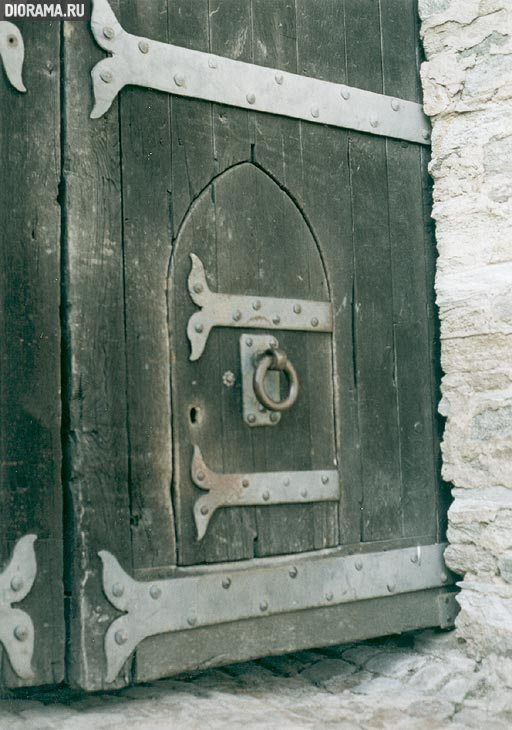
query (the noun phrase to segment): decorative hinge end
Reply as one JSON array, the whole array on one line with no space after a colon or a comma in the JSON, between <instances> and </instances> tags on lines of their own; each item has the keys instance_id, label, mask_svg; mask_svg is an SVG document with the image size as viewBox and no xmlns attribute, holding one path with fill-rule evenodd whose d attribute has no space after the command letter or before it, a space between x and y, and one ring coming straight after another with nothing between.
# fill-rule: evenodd
<instances>
[{"instance_id":1,"label":"decorative hinge end","mask_svg":"<svg viewBox=\"0 0 512 730\"><path fill-rule=\"evenodd\" d=\"M2 60L7 78L14 88L21 92L26 92L26 88L22 79L22 74L24 58L24 44L22 35L18 28L13 24L7 21L0 21L0 57Z\"/></svg>"},{"instance_id":2,"label":"decorative hinge end","mask_svg":"<svg viewBox=\"0 0 512 730\"><path fill-rule=\"evenodd\" d=\"M37 568L34 544L37 538L35 535L26 535L19 540L14 549L12 557L8 565L0 575L0 615L2 619L0 623L0 641L5 649L13 670L19 678L28 680L32 679L34 675L31 664L33 656L35 631L31 617L25 611L11 606L20 602L30 593L36 577Z\"/></svg>"}]
</instances>

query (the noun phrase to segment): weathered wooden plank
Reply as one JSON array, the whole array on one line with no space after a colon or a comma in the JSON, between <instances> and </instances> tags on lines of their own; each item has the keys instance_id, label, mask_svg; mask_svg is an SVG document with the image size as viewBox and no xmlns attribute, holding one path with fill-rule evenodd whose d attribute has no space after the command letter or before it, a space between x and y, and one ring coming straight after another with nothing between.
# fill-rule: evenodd
<instances>
[{"instance_id":1,"label":"weathered wooden plank","mask_svg":"<svg viewBox=\"0 0 512 730\"><path fill-rule=\"evenodd\" d=\"M37 578L32 590L22 606L34 620L36 634L33 681L21 681L12 671L0 646L0 685L52 684L62 681L64 668L64 635L62 561L62 521L60 419L60 241L61 215L58 198L61 169L60 140L60 41L59 24L19 23L26 44L25 81L31 93L23 95L13 90L0 73L0 167L1 171L0 198L0 571L11 556L16 540L27 534L36 534Z\"/></svg>"},{"instance_id":2,"label":"weathered wooden plank","mask_svg":"<svg viewBox=\"0 0 512 730\"><path fill-rule=\"evenodd\" d=\"M390 226L391 259L393 282L393 314L394 344L400 444L400 469L402 496L402 530L404 535L436 535L438 522L436 506L438 485L434 453L431 389L429 326L429 301L433 296L433 289L427 286L425 241L423 235L423 226L421 149L419 145L390 140L386 142L388 199ZM391 0L381 12L384 93L416 101L418 97L418 69L416 63L418 37L414 34L416 11L412 4L403 0ZM396 41L397 37L403 39L399 45Z\"/></svg>"},{"instance_id":3,"label":"weathered wooden plank","mask_svg":"<svg viewBox=\"0 0 512 730\"><path fill-rule=\"evenodd\" d=\"M368 541L401 535L401 492L399 462L399 443L393 333L393 299L386 175L385 140L365 135L351 133L349 147L351 173L355 272L354 324L355 328L354 344L359 398L359 411L363 484L363 538ZM379 5L373 0L346 0L346 17L345 21L349 84L382 93L381 48Z\"/></svg>"},{"instance_id":4,"label":"weathered wooden plank","mask_svg":"<svg viewBox=\"0 0 512 730\"><path fill-rule=\"evenodd\" d=\"M440 622L438 599L450 593L454 589L447 588L424 591L341 605L334 607L261 618L178 633L148 639L140 645L137 656L135 676L137 681L150 681L162 676L171 676L182 671L191 671L253 659L262 656L278 655L311 647L315 648L404 632L419 628L438 626Z\"/></svg>"},{"instance_id":5,"label":"weathered wooden plank","mask_svg":"<svg viewBox=\"0 0 512 730\"><path fill-rule=\"evenodd\" d=\"M130 489L130 512L134 567L174 565L176 560L174 524L170 493L172 470L172 452L170 398L170 365L168 343L167 300L166 296L167 274L171 252L171 156L170 101L168 96L141 89L129 89L121 96L120 119L122 155L123 235L127 377L127 393ZM131 2L123 3L121 20L125 28L167 43L167 0L160 0L147 7Z\"/></svg>"},{"instance_id":6,"label":"weathered wooden plank","mask_svg":"<svg viewBox=\"0 0 512 730\"><path fill-rule=\"evenodd\" d=\"M179 228L192 202L209 183L216 170L214 155L212 127L212 106L209 102L172 97L170 101L171 108L172 156L172 216L173 238L177 236ZM168 24L169 42L196 50L209 51L209 0L168 0Z\"/></svg>"},{"instance_id":7,"label":"weathered wooden plank","mask_svg":"<svg viewBox=\"0 0 512 730\"><path fill-rule=\"evenodd\" d=\"M92 103L89 75L90 68L101 56L85 24L64 23L64 154L65 256L64 329L65 352L64 395L67 404L66 426L65 476L67 491L67 562L66 590L70 594L68 679L72 684L88 689L101 688L104 676L104 654L101 650L105 625L112 612L102 593L100 562L96 551L110 549L131 567L126 390L126 359L125 344L119 120L116 107L100 122L88 119Z\"/></svg>"}]
</instances>

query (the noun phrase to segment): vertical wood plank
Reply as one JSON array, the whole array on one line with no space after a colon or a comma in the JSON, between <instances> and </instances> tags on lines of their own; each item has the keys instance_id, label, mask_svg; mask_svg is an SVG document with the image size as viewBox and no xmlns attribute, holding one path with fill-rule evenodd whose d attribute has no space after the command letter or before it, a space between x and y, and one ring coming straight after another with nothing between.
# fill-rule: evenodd
<instances>
[{"instance_id":1,"label":"vertical wood plank","mask_svg":"<svg viewBox=\"0 0 512 730\"><path fill-rule=\"evenodd\" d=\"M431 344L429 336L429 320L432 313L433 286L427 284L426 242L423 235L424 215L422 200L422 185L421 146L397 140L387 140L386 144L390 226L391 260L393 279L393 320L400 451L400 471L402 487L402 531L404 536L437 535L437 494L439 486L434 457L434 417L431 388ZM381 15L384 94L417 101L418 97L418 70L416 62L418 39L416 35L416 8L407 0L392 0L381 5ZM399 45L396 38L404 39Z\"/></svg>"},{"instance_id":2,"label":"vertical wood plank","mask_svg":"<svg viewBox=\"0 0 512 730\"><path fill-rule=\"evenodd\" d=\"M170 490L172 471L172 457L169 354L166 289L168 264L171 251L171 163L170 96L144 89L127 89L121 97L120 118L122 161L123 239L127 373L127 402L129 427L130 503L134 569L175 564L175 533ZM140 3L122 2L121 22L127 30L164 42L168 42L167 21L167 0L160 0L144 8Z\"/></svg>"},{"instance_id":3,"label":"vertical wood plank","mask_svg":"<svg viewBox=\"0 0 512 730\"><path fill-rule=\"evenodd\" d=\"M64 637L62 563L62 516L60 420L60 241L61 213L58 200L61 171L60 136L60 23L19 23L25 40L26 52L24 78L29 94L22 95L11 88L4 75L0 73L0 389L0 571L10 558L17 539L27 534L36 534L37 577L31 592L21 606L32 616L35 628L34 680L22 681L14 674L0 646L0 685L53 684L63 679Z\"/></svg>"},{"instance_id":4,"label":"vertical wood plank","mask_svg":"<svg viewBox=\"0 0 512 730\"><path fill-rule=\"evenodd\" d=\"M386 174L386 140L351 132L349 147L352 191L354 260L355 264L355 336L354 341L359 399L359 412L363 485L363 537L366 542L401 536L401 495L393 330L393 297ZM375 0L346 0L347 82L351 85L382 93L380 6Z\"/></svg>"},{"instance_id":5,"label":"vertical wood plank","mask_svg":"<svg viewBox=\"0 0 512 730\"><path fill-rule=\"evenodd\" d=\"M102 648L105 628L115 615L102 593L100 561L96 553L102 549L111 551L127 571L132 572L128 478L128 457L122 229L121 183L118 106L114 106L102 120L89 120L92 104L89 71L103 55L96 47L86 23L64 23L64 105L65 301L65 368L66 432L65 475L67 490L67 561L66 589L70 596L68 674L71 684L88 689L102 688L106 662ZM120 676L118 681L121 685L126 677Z\"/></svg>"}]
</instances>

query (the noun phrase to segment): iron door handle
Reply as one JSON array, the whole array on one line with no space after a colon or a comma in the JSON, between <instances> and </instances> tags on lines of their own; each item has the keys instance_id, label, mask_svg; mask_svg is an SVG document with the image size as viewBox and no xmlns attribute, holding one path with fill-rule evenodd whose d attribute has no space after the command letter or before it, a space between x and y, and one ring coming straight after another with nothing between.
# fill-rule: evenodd
<instances>
[{"instance_id":1,"label":"iron door handle","mask_svg":"<svg viewBox=\"0 0 512 730\"><path fill-rule=\"evenodd\" d=\"M254 391L259 402L268 410L278 412L286 411L292 408L296 401L299 393L299 382L297 373L293 365L290 361L285 351L280 349L272 349L267 351L261 356L255 369L253 381ZM269 370L284 372L287 377L289 384L289 391L288 396L283 401L277 402L270 398L267 393L264 386L265 376Z\"/></svg>"}]
</instances>

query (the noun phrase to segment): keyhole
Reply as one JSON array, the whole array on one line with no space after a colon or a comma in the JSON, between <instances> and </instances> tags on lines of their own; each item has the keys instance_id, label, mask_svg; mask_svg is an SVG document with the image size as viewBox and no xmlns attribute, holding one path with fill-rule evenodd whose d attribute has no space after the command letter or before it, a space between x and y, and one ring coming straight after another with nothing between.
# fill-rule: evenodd
<instances>
[{"instance_id":1,"label":"keyhole","mask_svg":"<svg viewBox=\"0 0 512 730\"><path fill-rule=\"evenodd\" d=\"M202 414L201 409L200 407L194 406L190 408L189 415L190 423L193 425L198 425L201 421Z\"/></svg>"}]
</instances>

